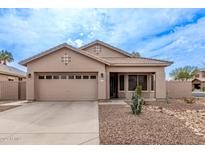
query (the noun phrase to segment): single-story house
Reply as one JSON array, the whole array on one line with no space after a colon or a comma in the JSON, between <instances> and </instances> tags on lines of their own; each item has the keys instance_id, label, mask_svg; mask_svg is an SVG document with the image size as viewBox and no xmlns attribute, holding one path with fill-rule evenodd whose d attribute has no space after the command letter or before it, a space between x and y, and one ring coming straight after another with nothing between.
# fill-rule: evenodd
<instances>
[{"instance_id":1,"label":"single-story house","mask_svg":"<svg viewBox=\"0 0 205 154\"><path fill-rule=\"evenodd\" d=\"M200 68L192 81L192 86L193 90L197 89L198 90L202 90L202 88L205 88L205 69L201 68L201 70Z\"/></svg>"},{"instance_id":2,"label":"single-story house","mask_svg":"<svg viewBox=\"0 0 205 154\"><path fill-rule=\"evenodd\" d=\"M2 64L0 64L0 81L25 81L26 79L26 73L14 67Z\"/></svg>"},{"instance_id":3,"label":"single-story house","mask_svg":"<svg viewBox=\"0 0 205 154\"><path fill-rule=\"evenodd\" d=\"M205 88L205 78L196 78L192 80L192 86L193 90L202 90L202 88Z\"/></svg>"},{"instance_id":4,"label":"single-story house","mask_svg":"<svg viewBox=\"0 0 205 154\"><path fill-rule=\"evenodd\" d=\"M131 98L132 95L137 85L142 85L142 95L144 98L165 99L166 97L165 68L173 63L168 61L140 57L134 58L128 53L120 49L98 40L97 40L79 48L75 48L65 43L57 46L20 62L20 64L27 67L27 99L32 101L36 100L41 101L55 101L78 100L101 100L115 98Z\"/></svg>"}]
</instances>

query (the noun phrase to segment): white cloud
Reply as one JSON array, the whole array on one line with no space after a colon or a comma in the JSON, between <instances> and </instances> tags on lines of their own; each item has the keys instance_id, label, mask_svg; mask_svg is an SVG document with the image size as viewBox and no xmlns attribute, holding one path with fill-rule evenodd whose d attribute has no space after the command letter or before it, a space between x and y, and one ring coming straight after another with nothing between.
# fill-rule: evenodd
<instances>
[{"instance_id":1,"label":"white cloud","mask_svg":"<svg viewBox=\"0 0 205 154\"><path fill-rule=\"evenodd\" d=\"M185 65L190 58L191 65L197 64L201 61L204 53L205 23L204 19L199 20L198 23L191 24L183 27L174 28L173 33L159 37L155 37L155 35L173 28L174 26L182 24L185 22L191 22L198 11L197 9L33 9L25 10L19 15L18 11L12 10L8 11L0 17L0 48L10 48L14 54L15 61L18 61L28 57L61 43L66 42L76 47L78 47L95 39L99 39L125 49L132 51L140 51L141 54L149 57L162 58L176 61L175 66ZM187 54L186 57L183 55Z\"/></svg>"},{"instance_id":2,"label":"white cloud","mask_svg":"<svg viewBox=\"0 0 205 154\"><path fill-rule=\"evenodd\" d=\"M79 39L73 40L69 38L67 41L67 43L75 47L79 47L82 46L83 42L84 41Z\"/></svg>"}]
</instances>

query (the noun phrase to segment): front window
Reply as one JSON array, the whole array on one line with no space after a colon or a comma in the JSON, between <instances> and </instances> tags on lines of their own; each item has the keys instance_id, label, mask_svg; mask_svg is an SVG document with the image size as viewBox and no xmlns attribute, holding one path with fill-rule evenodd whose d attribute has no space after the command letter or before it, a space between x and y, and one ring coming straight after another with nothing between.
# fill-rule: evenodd
<instances>
[{"instance_id":1,"label":"front window","mask_svg":"<svg viewBox=\"0 0 205 154\"><path fill-rule=\"evenodd\" d=\"M129 75L129 89L128 87L129 91L134 91L137 85L137 75Z\"/></svg>"},{"instance_id":2,"label":"front window","mask_svg":"<svg viewBox=\"0 0 205 154\"><path fill-rule=\"evenodd\" d=\"M142 90L147 90L147 75L139 75L138 78L138 85L141 85L142 86Z\"/></svg>"},{"instance_id":3,"label":"front window","mask_svg":"<svg viewBox=\"0 0 205 154\"><path fill-rule=\"evenodd\" d=\"M120 75L120 90L124 90L124 75Z\"/></svg>"},{"instance_id":4,"label":"front window","mask_svg":"<svg viewBox=\"0 0 205 154\"><path fill-rule=\"evenodd\" d=\"M141 85L142 86L142 90L147 90L147 75L129 75L129 77L128 81L129 79L128 83L129 81L128 86L129 91L134 91L137 85Z\"/></svg>"},{"instance_id":5,"label":"front window","mask_svg":"<svg viewBox=\"0 0 205 154\"><path fill-rule=\"evenodd\" d=\"M154 91L154 75L152 75L151 78L151 90Z\"/></svg>"}]
</instances>

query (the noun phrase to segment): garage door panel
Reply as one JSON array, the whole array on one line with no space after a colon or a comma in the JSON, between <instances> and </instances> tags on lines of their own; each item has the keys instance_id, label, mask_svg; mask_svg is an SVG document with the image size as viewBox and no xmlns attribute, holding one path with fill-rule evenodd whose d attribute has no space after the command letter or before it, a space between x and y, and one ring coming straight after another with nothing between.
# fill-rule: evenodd
<instances>
[{"instance_id":1,"label":"garage door panel","mask_svg":"<svg viewBox=\"0 0 205 154\"><path fill-rule=\"evenodd\" d=\"M97 77L96 78L96 79L87 79L83 79L83 73L82 75L82 79L41 79L37 79L37 100L46 101L57 101L76 100L96 100L97 98ZM98 75L96 73L95 75L96 77ZM51 75L54 76L55 74ZM68 75L66 75L67 77L68 78Z\"/></svg>"}]
</instances>

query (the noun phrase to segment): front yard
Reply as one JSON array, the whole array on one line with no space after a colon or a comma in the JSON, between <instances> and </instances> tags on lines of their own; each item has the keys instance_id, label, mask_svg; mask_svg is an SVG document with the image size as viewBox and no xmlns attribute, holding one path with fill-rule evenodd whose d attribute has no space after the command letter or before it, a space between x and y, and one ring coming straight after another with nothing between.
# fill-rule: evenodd
<instances>
[{"instance_id":1,"label":"front yard","mask_svg":"<svg viewBox=\"0 0 205 154\"><path fill-rule=\"evenodd\" d=\"M162 103L151 102L144 106L141 114L135 117L131 112L129 105L99 105L100 134L100 143L103 144L205 144L205 105L200 102L193 104L188 104L180 100L175 100L168 103L170 104Z\"/></svg>"}]
</instances>

